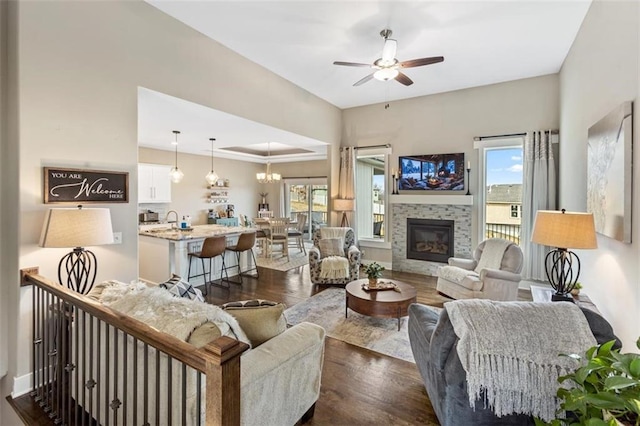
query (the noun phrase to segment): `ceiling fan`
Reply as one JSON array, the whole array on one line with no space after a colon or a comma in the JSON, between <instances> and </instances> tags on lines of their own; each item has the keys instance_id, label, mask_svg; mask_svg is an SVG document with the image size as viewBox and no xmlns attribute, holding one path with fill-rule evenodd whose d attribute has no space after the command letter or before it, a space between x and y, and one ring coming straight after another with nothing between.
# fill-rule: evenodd
<instances>
[{"instance_id":1,"label":"ceiling fan","mask_svg":"<svg viewBox=\"0 0 640 426\"><path fill-rule=\"evenodd\" d=\"M415 59L400 62L395 58L397 46L397 40L389 38L393 32L389 29L383 29L379 34L385 39L381 57L371 64L337 61L332 62L336 65L358 67L367 67L377 70L353 84L353 86L359 86L369 81L374 78L381 81L386 81L394 79L407 87L414 82L405 74L400 71L400 69L416 67L438 63L444 61L444 57L440 56Z\"/></svg>"}]
</instances>

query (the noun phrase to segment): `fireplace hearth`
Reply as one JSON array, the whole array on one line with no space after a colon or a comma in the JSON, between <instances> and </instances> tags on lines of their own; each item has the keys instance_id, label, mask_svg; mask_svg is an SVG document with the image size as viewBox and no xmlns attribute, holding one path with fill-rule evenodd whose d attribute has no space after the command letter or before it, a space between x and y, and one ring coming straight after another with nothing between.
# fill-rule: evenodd
<instances>
[{"instance_id":1,"label":"fireplace hearth","mask_svg":"<svg viewBox=\"0 0 640 426\"><path fill-rule=\"evenodd\" d=\"M407 259L411 259L446 263L449 257L454 257L454 220L429 219L407 218L406 255Z\"/></svg>"}]
</instances>

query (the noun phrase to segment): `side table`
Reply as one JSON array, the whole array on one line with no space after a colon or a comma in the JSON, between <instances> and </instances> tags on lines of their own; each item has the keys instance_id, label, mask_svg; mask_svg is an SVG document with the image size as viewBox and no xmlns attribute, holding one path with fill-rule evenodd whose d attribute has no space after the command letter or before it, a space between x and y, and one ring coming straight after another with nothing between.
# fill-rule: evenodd
<instances>
[{"instance_id":1,"label":"side table","mask_svg":"<svg viewBox=\"0 0 640 426\"><path fill-rule=\"evenodd\" d=\"M545 286L530 285L530 289L533 301L536 302L551 302L551 297L554 292L553 288ZM600 313L596 306L590 299L587 295L582 292L577 296L573 296L574 300L578 307L589 309L599 314Z\"/></svg>"}]
</instances>

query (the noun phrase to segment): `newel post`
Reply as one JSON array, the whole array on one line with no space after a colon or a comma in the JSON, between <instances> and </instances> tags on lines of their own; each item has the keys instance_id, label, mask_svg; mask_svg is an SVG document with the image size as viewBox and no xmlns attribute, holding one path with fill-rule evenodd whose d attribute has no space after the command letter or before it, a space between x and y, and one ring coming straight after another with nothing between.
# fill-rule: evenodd
<instances>
[{"instance_id":1,"label":"newel post","mask_svg":"<svg viewBox=\"0 0 640 426\"><path fill-rule=\"evenodd\" d=\"M223 336L207 344L203 349L205 353L206 363L206 426L235 426L240 424L240 355L250 346L246 344L225 336Z\"/></svg>"}]
</instances>

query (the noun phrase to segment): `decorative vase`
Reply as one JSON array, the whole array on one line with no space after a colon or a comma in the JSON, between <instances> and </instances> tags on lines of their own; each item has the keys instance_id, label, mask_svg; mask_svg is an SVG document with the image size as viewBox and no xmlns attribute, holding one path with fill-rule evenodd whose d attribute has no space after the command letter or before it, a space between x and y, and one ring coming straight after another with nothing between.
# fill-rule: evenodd
<instances>
[{"instance_id":1,"label":"decorative vase","mask_svg":"<svg viewBox=\"0 0 640 426\"><path fill-rule=\"evenodd\" d=\"M574 296L578 296L580 292L580 289L577 289L575 288L571 290L571 294Z\"/></svg>"},{"instance_id":2,"label":"decorative vase","mask_svg":"<svg viewBox=\"0 0 640 426\"><path fill-rule=\"evenodd\" d=\"M369 288L377 288L378 282L378 278L374 277L369 277L368 280L369 284Z\"/></svg>"}]
</instances>

